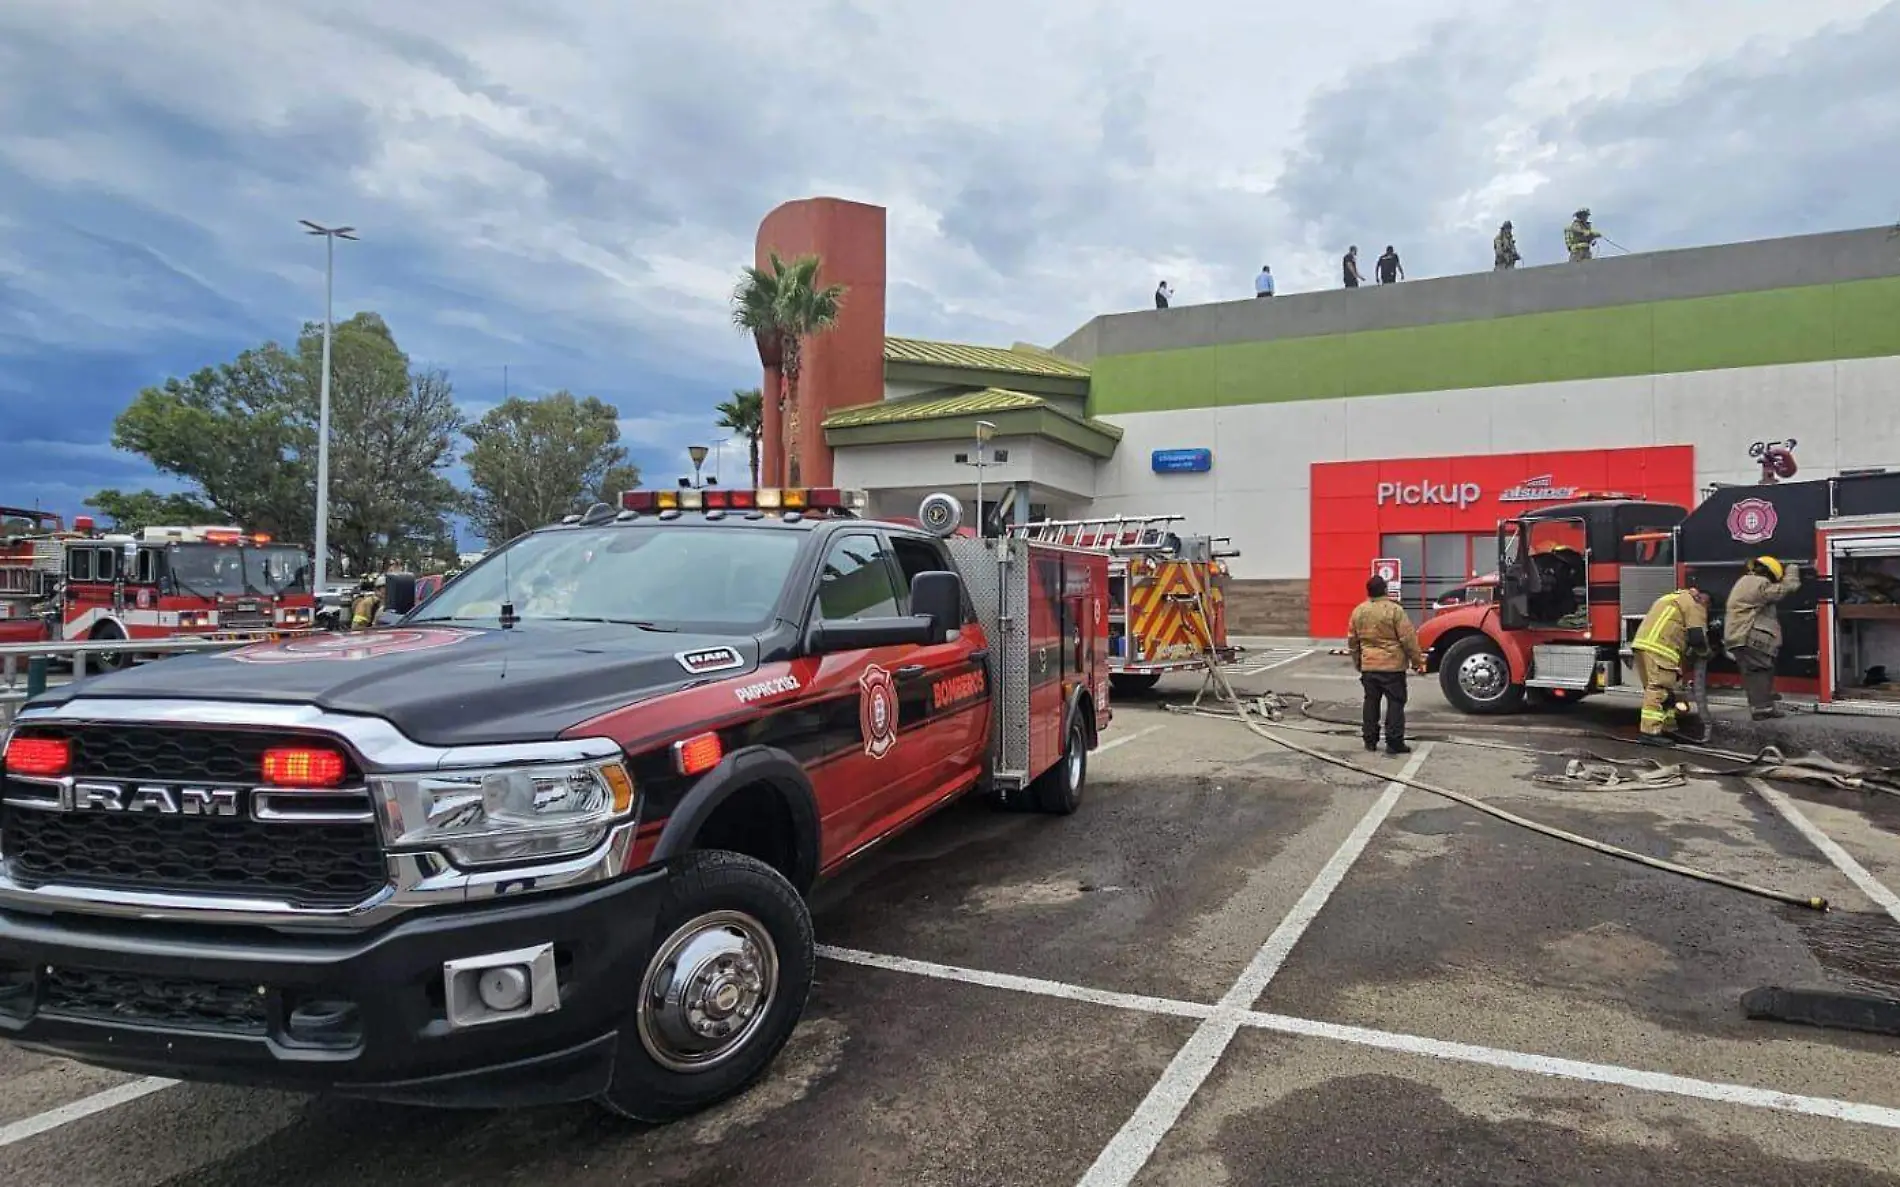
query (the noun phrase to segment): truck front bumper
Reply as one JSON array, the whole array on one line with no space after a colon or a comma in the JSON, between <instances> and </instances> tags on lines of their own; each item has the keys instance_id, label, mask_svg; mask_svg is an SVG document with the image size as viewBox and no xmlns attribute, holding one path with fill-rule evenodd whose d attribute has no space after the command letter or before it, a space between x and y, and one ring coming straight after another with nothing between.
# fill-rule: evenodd
<instances>
[{"instance_id":1,"label":"truck front bumper","mask_svg":"<svg viewBox=\"0 0 1900 1187\"><path fill-rule=\"evenodd\" d=\"M32 1049L131 1073L434 1105L498 1107L589 1099L606 1088L652 943L665 875L656 867L583 891L523 897L409 918L369 935L295 935L258 928L216 928L0 911L0 1036ZM444 965L474 958L537 951L548 977L535 998L544 1012L473 1024L451 1022Z\"/></svg>"}]
</instances>

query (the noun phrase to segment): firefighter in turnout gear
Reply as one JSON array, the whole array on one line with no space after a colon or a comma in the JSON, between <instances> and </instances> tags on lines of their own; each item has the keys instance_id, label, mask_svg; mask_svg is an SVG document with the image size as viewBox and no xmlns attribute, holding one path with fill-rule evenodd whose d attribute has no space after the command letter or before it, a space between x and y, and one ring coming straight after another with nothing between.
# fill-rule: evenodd
<instances>
[{"instance_id":1,"label":"firefighter in turnout gear","mask_svg":"<svg viewBox=\"0 0 1900 1187\"><path fill-rule=\"evenodd\" d=\"M1640 723L1641 741L1651 744L1666 744L1665 736L1675 731L1681 705L1677 699L1685 663L1698 654L1707 654L1707 593L1694 589L1678 589L1656 600L1640 625L1632 643L1636 674L1644 690Z\"/></svg>"},{"instance_id":2,"label":"firefighter in turnout gear","mask_svg":"<svg viewBox=\"0 0 1900 1187\"><path fill-rule=\"evenodd\" d=\"M1565 228L1564 237L1568 258L1572 262L1586 261L1592 258L1594 245L1602 237L1601 233L1593 229L1590 222L1591 212L1587 207L1576 212L1572 223Z\"/></svg>"},{"instance_id":3,"label":"firefighter in turnout gear","mask_svg":"<svg viewBox=\"0 0 1900 1187\"><path fill-rule=\"evenodd\" d=\"M1798 566L1784 564L1772 556L1760 556L1749 562L1744 574L1731 589L1726 605L1722 643L1739 666L1753 719L1786 716L1778 706L1773 687L1776 658L1783 640L1776 604L1800 587Z\"/></svg>"},{"instance_id":4,"label":"firefighter in turnout gear","mask_svg":"<svg viewBox=\"0 0 1900 1187\"><path fill-rule=\"evenodd\" d=\"M1348 651L1360 676L1363 692L1362 731L1365 747L1369 752L1379 747L1381 702L1385 705L1384 735L1387 753L1397 756L1411 752L1404 742L1407 670L1426 671L1426 659L1417 639L1415 628L1401 605L1390 598L1386 578L1375 574L1366 583L1368 600L1356 607L1349 618Z\"/></svg>"},{"instance_id":5,"label":"firefighter in turnout gear","mask_svg":"<svg viewBox=\"0 0 1900 1187\"><path fill-rule=\"evenodd\" d=\"M1509 219L1501 224L1500 229L1494 240L1494 270L1513 270L1521 258L1515 245L1513 225Z\"/></svg>"},{"instance_id":6,"label":"firefighter in turnout gear","mask_svg":"<svg viewBox=\"0 0 1900 1187\"><path fill-rule=\"evenodd\" d=\"M350 630L366 630L374 625L382 607L384 579L379 575L364 577L352 602Z\"/></svg>"}]
</instances>

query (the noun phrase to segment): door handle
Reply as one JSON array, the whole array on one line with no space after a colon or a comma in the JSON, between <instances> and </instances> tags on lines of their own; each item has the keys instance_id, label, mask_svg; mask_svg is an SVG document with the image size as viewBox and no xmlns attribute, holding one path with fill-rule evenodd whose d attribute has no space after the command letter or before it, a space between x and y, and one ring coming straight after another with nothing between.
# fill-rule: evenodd
<instances>
[{"instance_id":1,"label":"door handle","mask_svg":"<svg viewBox=\"0 0 1900 1187\"><path fill-rule=\"evenodd\" d=\"M971 662L980 663L987 663L990 653L988 648L974 650L968 654L968 658Z\"/></svg>"},{"instance_id":2,"label":"door handle","mask_svg":"<svg viewBox=\"0 0 1900 1187\"><path fill-rule=\"evenodd\" d=\"M895 674L899 677L913 676L921 674L926 671L926 665L918 663L900 666Z\"/></svg>"}]
</instances>

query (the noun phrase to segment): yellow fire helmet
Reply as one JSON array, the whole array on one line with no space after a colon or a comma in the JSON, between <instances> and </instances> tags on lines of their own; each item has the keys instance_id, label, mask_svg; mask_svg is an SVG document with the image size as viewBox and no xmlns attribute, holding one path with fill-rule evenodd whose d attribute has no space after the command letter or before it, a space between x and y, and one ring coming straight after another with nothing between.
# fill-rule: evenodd
<instances>
[{"instance_id":1,"label":"yellow fire helmet","mask_svg":"<svg viewBox=\"0 0 1900 1187\"><path fill-rule=\"evenodd\" d=\"M1783 564L1777 559L1771 556L1764 555L1756 558L1756 562L1770 573L1774 580L1779 581L1783 578L1785 570Z\"/></svg>"}]
</instances>

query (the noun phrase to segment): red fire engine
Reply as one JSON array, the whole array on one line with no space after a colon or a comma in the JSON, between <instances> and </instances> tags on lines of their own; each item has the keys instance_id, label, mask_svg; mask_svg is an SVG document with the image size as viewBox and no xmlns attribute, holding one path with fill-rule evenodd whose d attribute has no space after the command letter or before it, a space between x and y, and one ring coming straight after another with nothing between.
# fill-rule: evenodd
<instances>
[{"instance_id":1,"label":"red fire engine","mask_svg":"<svg viewBox=\"0 0 1900 1187\"><path fill-rule=\"evenodd\" d=\"M25 513L0 510L0 515L28 529L0 545L0 637L9 641L162 639L176 637L245 638L304 633L313 628L314 599L310 586L308 554L302 549L233 527L149 527L136 534L98 534L89 518L79 517L72 532L65 531L59 517L39 514L28 524Z\"/></svg>"},{"instance_id":2,"label":"red fire engine","mask_svg":"<svg viewBox=\"0 0 1900 1187\"><path fill-rule=\"evenodd\" d=\"M1240 555L1225 537L1179 535L1173 526L1186 518L1177 514L1034 522L1015 530L1028 540L1109 554L1110 673L1115 689L1124 695L1152 689L1164 673L1201 670L1209 648L1222 663L1233 662L1239 650L1229 645L1224 604L1228 573L1226 559Z\"/></svg>"},{"instance_id":3,"label":"red fire engine","mask_svg":"<svg viewBox=\"0 0 1900 1187\"><path fill-rule=\"evenodd\" d=\"M1802 588L1777 607L1785 636L1775 675L1781 691L1818 696L1824 708L1848 703L1890 712L1900 704L1887 669L1900 658L1900 472L1869 471L1787 482L1794 468L1785 448L1763 459L1765 480L1758 485L1716 487L1694 509L1609 495L1546 506L1500 524L1496 599L1451 608L1425 621L1418 634L1447 699L1464 713L1511 713L1532 697L1561 705L1629 683L1629 640L1655 599L1686 584L1710 593L1711 637L1718 640L1727 596L1749 558L1766 554L1801 567ZM1734 662L1718 652L1709 665L1709 684L1734 684Z\"/></svg>"}]
</instances>

